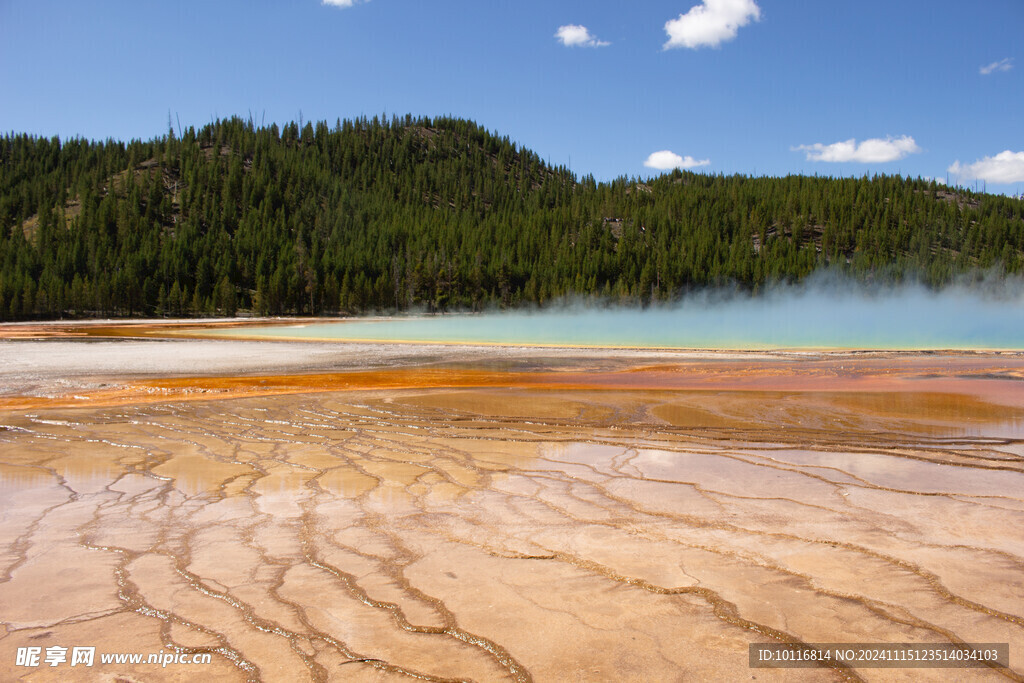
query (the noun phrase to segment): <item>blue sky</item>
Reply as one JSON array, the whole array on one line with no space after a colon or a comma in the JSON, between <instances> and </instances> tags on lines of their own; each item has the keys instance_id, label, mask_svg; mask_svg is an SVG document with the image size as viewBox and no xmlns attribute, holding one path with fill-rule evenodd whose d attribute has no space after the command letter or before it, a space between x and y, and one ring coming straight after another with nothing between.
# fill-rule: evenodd
<instances>
[{"instance_id":1,"label":"blue sky","mask_svg":"<svg viewBox=\"0 0 1024 683\"><path fill-rule=\"evenodd\" d=\"M647 177L675 164L709 173L856 175L886 173L933 177L1018 195L1024 186L1024 0L857 0L642 0L636 3L606 0L414 0L333 0L218 0L163 2L152 0L0 0L0 130L67 137L146 139L166 132L169 111L185 125L201 126L217 116L255 114L257 121L324 120L379 114L448 114L469 118L536 151L541 157L605 181L622 175Z\"/></svg>"}]
</instances>

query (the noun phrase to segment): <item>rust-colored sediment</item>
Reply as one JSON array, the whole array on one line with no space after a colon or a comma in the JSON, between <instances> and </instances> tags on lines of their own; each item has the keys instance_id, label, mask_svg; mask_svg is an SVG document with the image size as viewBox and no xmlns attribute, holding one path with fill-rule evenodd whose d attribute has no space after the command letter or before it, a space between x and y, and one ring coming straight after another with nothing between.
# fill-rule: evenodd
<instances>
[{"instance_id":1,"label":"rust-colored sediment","mask_svg":"<svg viewBox=\"0 0 1024 683\"><path fill-rule=\"evenodd\" d=\"M741 680L967 680L1024 679L1024 399L1017 367L998 358L850 358L798 361L705 360L626 369L500 372L468 368L410 368L300 376L216 377L134 381L83 396L7 398L0 426L0 680L73 680L71 668L27 670L13 665L18 647L92 645L105 652L210 652L214 662L198 668L98 664L79 680L384 680L566 681ZM746 665L749 642L1010 642L1011 669L979 671L854 669L752 670Z\"/></svg>"},{"instance_id":2,"label":"rust-colored sediment","mask_svg":"<svg viewBox=\"0 0 1024 683\"><path fill-rule=\"evenodd\" d=\"M269 318L265 319L227 319L212 321L197 319L170 321L146 320L98 321L92 320L51 322L0 324L0 339L14 340L23 339L71 339L94 338L147 337L166 338L175 336L186 337L202 337L204 331L213 330L242 329L256 325L263 327L281 325L295 325L298 319L286 318ZM326 322L339 322L338 318L301 318L303 324Z\"/></svg>"},{"instance_id":3,"label":"rust-colored sediment","mask_svg":"<svg viewBox=\"0 0 1024 683\"><path fill-rule=\"evenodd\" d=\"M936 357L919 355L875 358L852 357L753 361L709 358L659 365L638 365L621 369L600 368L516 371L495 371L468 367L422 366L386 368L369 371L328 372L287 375L240 375L139 379L114 382L102 389L78 390L44 396L0 396L0 410L18 411L60 407L99 407L182 400L202 400L358 390L400 390L422 388L520 388L576 390L614 390L637 389L707 391L854 392L869 394L935 393L984 396L988 400L1016 407L1024 407L1024 358L992 356L973 357L950 355Z\"/></svg>"}]
</instances>

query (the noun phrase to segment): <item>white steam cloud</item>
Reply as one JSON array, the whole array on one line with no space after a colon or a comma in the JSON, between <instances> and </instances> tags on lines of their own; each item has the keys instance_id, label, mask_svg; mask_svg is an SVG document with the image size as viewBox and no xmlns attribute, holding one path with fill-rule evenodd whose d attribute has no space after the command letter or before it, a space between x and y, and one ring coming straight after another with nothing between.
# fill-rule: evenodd
<instances>
[{"instance_id":1,"label":"white steam cloud","mask_svg":"<svg viewBox=\"0 0 1024 683\"><path fill-rule=\"evenodd\" d=\"M358 3L363 2L369 2L369 0L322 0L322 4L341 8L348 8L353 6Z\"/></svg>"},{"instance_id":2,"label":"white steam cloud","mask_svg":"<svg viewBox=\"0 0 1024 683\"><path fill-rule=\"evenodd\" d=\"M985 157L972 164L961 164L958 160L948 168L949 172L959 177L983 180L998 184L1006 184L1024 182L1024 152L1014 152L1007 150L992 157Z\"/></svg>"},{"instance_id":3,"label":"white steam cloud","mask_svg":"<svg viewBox=\"0 0 1024 683\"><path fill-rule=\"evenodd\" d=\"M684 157L667 150L661 150L650 154L644 163L645 167L663 171L669 170L677 168L686 169L710 165L710 159L697 160L688 155Z\"/></svg>"},{"instance_id":4,"label":"white steam cloud","mask_svg":"<svg viewBox=\"0 0 1024 683\"><path fill-rule=\"evenodd\" d=\"M573 344L595 346L732 349L786 348L885 349L1022 349L1024 345L1024 282L1018 277L978 274L963 283L936 292L918 284L865 285L835 272L818 272L798 285L767 285L758 296L733 290L713 288L685 295L680 300L647 306L611 305L598 299L567 299L538 310L313 324L298 332L309 337L375 341L400 339L433 342L533 344ZM296 328L271 327L248 331L265 337L297 335Z\"/></svg>"},{"instance_id":5,"label":"white steam cloud","mask_svg":"<svg viewBox=\"0 0 1024 683\"><path fill-rule=\"evenodd\" d=\"M1013 66L1013 58L1005 58L1003 59L978 68L981 75L989 75L995 72L1005 72L1011 70Z\"/></svg>"},{"instance_id":6,"label":"white steam cloud","mask_svg":"<svg viewBox=\"0 0 1024 683\"><path fill-rule=\"evenodd\" d=\"M585 26L572 24L560 26L554 36L564 45L570 47L603 47L611 44L605 41L601 41L591 34Z\"/></svg>"},{"instance_id":7,"label":"white steam cloud","mask_svg":"<svg viewBox=\"0 0 1024 683\"><path fill-rule=\"evenodd\" d=\"M841 163L846 162L871 163L883 163L902 159L909 154L922 152L910 135L897 138L888 137L884 139L876 138L864 140L858 144L854 138L826 145L821 143L793 147L791 151L806 151L806 160Z\"/></svg>"},{"instance_id":8,"label":"white steam cloud","mask_svg":"<svg viewBox=\"0 0 1024 683\"><path fill-rule=\"evenodd\" d=\"M702 4L692 7L687 13L667 22L664 28L670 39L663 45L664 49L685 47L691 49L697 49L703 47L717 47L723 42L730 41L736 37L738 29L760 19L760 9L754 0L703 0Z\"/></svg>"}]
</instances>

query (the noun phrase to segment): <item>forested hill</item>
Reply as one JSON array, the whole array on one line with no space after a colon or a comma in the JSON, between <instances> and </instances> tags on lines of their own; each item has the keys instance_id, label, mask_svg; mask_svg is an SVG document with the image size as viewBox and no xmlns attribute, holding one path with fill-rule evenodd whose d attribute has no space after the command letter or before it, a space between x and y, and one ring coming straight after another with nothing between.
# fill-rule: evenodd
<instances>
[{"instance_id":1,"label":"forested hill","mask_svg":"<svg viewBox=\"0 0 1024 683\"><path fill-rule=\"evenodd\" d=\"M1019 273L1024 263L1024 201L949 189L926 181L889 177L855 179L726 177L676 172L645 182L626 178L603 184L546 164L535 154L466 120L407 118L261 127L235 117L147 142L64 141L12 134L0 138L0 319L104 315L230 315L242 310L265 314L314 314L419 308L436 311L540 303L567 295L593 295L630 302L670 299L691 287L729 283L755 290L768 281L800 279L826 266L862 279L898 279L910 275L937 287L970 270L994 268Z\"/></svg>"}]
</instances>

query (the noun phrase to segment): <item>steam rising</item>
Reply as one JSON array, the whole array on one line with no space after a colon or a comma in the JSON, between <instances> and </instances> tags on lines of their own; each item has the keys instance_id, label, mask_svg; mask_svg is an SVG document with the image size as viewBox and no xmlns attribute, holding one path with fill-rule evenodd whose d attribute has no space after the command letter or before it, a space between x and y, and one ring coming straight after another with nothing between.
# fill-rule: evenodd
<instances>
[{"instance_id":1,"label":"steam rising","mask_svg":"<svg viewBox=\"0 0 1024 683\"><path fill-rule=\"evenodd\" d=\"M759 349L772 348L903 349L1024 349L1024 283L1019 279L990 279L954 286L938 292L913 284L890 288L857 285L848 280L825 275L813 277L801 285L773 287L758 296L713 289L685 297L676 303L644 308L587 304L571 302L540 310L368 320L289 327L264 328L259 335L369 340L685 348Z\"/></svg>"}]
</instances>

